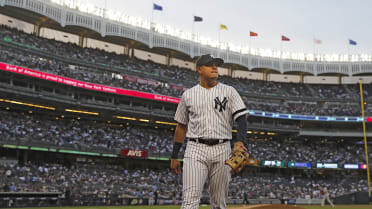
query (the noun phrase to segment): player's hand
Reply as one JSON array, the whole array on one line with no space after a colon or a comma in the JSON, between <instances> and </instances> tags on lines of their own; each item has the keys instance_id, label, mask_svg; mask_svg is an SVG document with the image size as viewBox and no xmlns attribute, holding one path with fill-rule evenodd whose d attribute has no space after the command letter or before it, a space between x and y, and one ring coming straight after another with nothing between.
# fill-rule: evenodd
<instances>
[{"instance_id":1,"label":"player's hand","mask_svg":"<svg viewBox=\"0 0 372 209\"><path fill-rule=\"evenodd\" d=\"M249 156L247 148L245 147L243 143L239 141L235 143L229 159L225 161L225 165L226 164L231 167L231 173L234 175L238 174L243 169L247 162Z\"/></svg>"},{"instance_id":2,"label":"player's hand","mask_svg":"<svg viewBox=\"0 0 372 209\"><path fill-rule=\"evenodd\" d=\"M248 149L245 147L243 142L239 141L235 143L234 146L235 147L239 147L244 150L244 151L248 153Z\"/></svg>"},{"instance_id":3,"label":"player's hand","mask_svg":"<svg viewBox=\"0 0 372 209\"><path fill-rule=\"evenodd\" d=\"M175 174L180 174L181 172L181 168L180 163L178 159L171 159L171 171Z\"/></svg>"}]
</instances>

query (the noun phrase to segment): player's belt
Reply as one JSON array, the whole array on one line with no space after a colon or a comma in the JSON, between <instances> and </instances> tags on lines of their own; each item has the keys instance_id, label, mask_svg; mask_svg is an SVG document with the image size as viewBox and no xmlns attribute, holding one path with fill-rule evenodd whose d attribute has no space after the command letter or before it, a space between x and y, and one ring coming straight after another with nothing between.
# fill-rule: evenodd
<instances>
[{"instance_id":1,"label":"player's belt","mask_svg":"<svg viewBox=\"0 0 372 209\"><path fill-rule=\"evenodd\" d=\"M198 143L205 144L211 146L227 142L228 141L230 140L228 139L220 139L216 140L210 139L194 138L189 138L189 141L197 142Z\"/></svg>"}]
</instances>

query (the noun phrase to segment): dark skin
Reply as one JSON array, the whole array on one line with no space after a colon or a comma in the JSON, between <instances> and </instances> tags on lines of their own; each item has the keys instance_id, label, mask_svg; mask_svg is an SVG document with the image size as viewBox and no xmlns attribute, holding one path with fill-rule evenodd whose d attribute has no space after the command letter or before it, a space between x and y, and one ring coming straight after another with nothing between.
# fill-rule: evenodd
<instances>
[{"instance_id":1,"label":"dark skin","mask_svg":"<svg viewBox=\"0 0 372 209\"><path fill-rule=\"evenodd\" d=\"M218 84L217 80L218 78L218 71L217 66L213 63L209 63L209 64L197 67L197 71L199 75L200 81L200 85L204 88L208 90L212 88ZM187 124L183 124L179 123L178 124L176 128L174 139L175 142L184 143L184 140L186 136L187 128ZM181 172L181 167L180 163L178 159L171 159L171 171L176 174L180 174ZM242 142L236 142L240 144L238 146L242 146L246 149L243 144Z\"/></svg>"}]
</instances>

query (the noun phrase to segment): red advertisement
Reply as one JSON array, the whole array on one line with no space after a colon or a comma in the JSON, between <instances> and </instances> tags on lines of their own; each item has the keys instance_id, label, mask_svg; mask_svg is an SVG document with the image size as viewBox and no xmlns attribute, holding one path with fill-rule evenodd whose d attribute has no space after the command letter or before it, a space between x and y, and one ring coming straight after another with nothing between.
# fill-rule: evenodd
<instances>
[{"instance_id":1,"label":"red advertisement","mask_svg":"<svg viewBox=\"0 0 372 209\"><path fill-rule=\"evenodd\" d=\"M184 90L185 88L186 87L180 86L176 86L178 85L171 84L170 87L173 88L180 90Z\"/></svg>"},{"instance_id":2,"label":"red advertisement","mask_svg":"<svg viewBox=\"0 0 372 209\"><path fill-rule=\"evenodd\" d=\"M148 99L173 103L179 103L179 98L172 97L159 95L143 92L131 90L123 89L107 86L89 83L76 80L64 77L46 73L38 71L17 66L15 66L0 62L0 70L16 73L29 76L46 80L64 84L76 87L83 88L91 90L99 91L124 95Z\"/></svg>"},{"instance_id":3,"label":"red advertisement","mask_svg":"<svg viewBox=\"0 0 372 209\"><path fill-rule=\"evenodd\" d=\"M148 154L149 153L145 150L138 150L126 149L122 149L121 152L121 156L130 157L137 157L146 158Z\"/></svg>"}]
</instances>

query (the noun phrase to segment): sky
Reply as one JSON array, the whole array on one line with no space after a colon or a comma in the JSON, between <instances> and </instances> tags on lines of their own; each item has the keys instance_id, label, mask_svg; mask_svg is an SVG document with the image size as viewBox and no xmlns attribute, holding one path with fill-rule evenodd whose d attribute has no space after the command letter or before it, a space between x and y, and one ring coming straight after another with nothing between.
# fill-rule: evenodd
<instances>
[{"instance_id":1,"label":"sky","mask_svg":"<svg viewBox=\"0 0 372 209\"><path fill-rule=\"evenodd\" d=\"M349 50L351 54L372 54L372 0L366 0L213 0L129 0L81 0L100 7L138 17L149 20L153 19L157 23L166 24L184 31L192 31L193 15L203 17L203 22L194 23L194 32L200 35L210 37L215 40L219 40L219 25L224 24L229 28L220 32L220 41L245 45L249 45L249 31L257 32L259 37L252 37L251 43L253 48L280 50L281 34L289 37L291 41L282 43L282 50L290 52L321 53L328 53L347 54ZM163 6L163 11L153 11L153 3ZM322 44L314 44L314 38L322 40ZM356 41L356 46L349 45L349 39Z\"/></svg>"}]
</instances>

